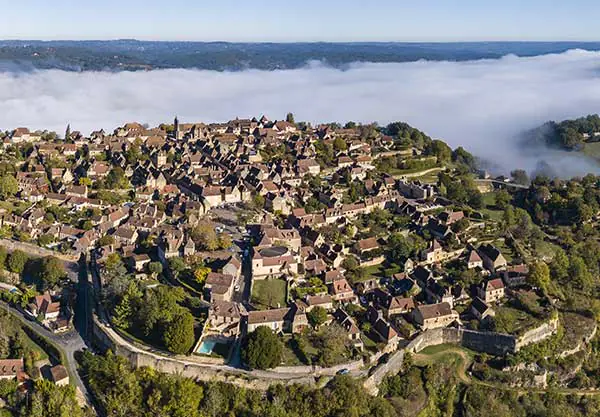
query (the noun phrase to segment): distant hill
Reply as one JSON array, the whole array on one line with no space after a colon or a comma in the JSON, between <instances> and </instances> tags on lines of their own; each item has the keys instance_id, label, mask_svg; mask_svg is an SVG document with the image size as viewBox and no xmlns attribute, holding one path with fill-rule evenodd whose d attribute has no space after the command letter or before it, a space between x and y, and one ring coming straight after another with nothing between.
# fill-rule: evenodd
<instances>
[{"instance_id":1,"label":"distant hill","mask_svg":"<svg viewBox=\"0 0 600 417\"><path fill-rule=\"evenodd\" d=\"M594 114L572 120L566 120L559 122L551 121L529 132L525 136L525 142L530 145L545 145L550 147L568 150L582 150L588 144L600 142L600 116Z\"/></svg>"},{"instance_id":2,"label":"distant hill","mask_svg":"<svg viewBox=\"0 0 600 417\"><path fill-rule=\"evenodd\" d=\"M510 54L521 56L534 56L552 53L560 53L573 49L600 50L600 42L484 42L462 43L247 43L205 42L158 42L127 40L100 41L0 41L0 70L9 71L39 69L59 69L71 71L87 71L94 70L127 71L176 68L193 68L213 70L241 70L250 68L267 70L299 68L314 60L341 69L354 62L411 62L421 60L443 61L461 61L483 59L495 59Z\"/></svg>"}]
</instances>

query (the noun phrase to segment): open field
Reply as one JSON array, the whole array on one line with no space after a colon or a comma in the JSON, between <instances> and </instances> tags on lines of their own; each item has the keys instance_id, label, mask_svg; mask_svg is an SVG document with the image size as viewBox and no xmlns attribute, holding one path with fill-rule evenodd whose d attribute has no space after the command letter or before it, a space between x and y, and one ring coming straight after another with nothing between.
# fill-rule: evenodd
<instances>
[{"instance_id":1,"label":"open field","mask_svg":"<svg viewBox=\"0 0 600 417\"><path fill-rule=\"evenodd\" d=\"M259 308L263 309L283 307L286 305L286 281L279 279L266 279L264 280L257 280L253 282L251 300L252 304Z\"/></svg>"}]
</instances>

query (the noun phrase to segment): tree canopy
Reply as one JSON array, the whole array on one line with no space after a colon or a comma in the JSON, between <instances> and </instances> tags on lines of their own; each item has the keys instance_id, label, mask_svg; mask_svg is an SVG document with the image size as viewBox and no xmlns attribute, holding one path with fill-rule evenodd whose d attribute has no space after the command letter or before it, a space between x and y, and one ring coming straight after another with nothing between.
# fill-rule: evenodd
<instances>
[{"instance_id":1,"label":"tree canopy","mask_svg":"<svg viewBox=\"0 0 600 417\"><path fill-rule=\"evenodd\" d=\"M273 368L279 365L281 361L282 349L281 340L267 327L261 326L245 337L242 347L242 359L251 369L266 369Z\"/></svg>"}]
</instances>

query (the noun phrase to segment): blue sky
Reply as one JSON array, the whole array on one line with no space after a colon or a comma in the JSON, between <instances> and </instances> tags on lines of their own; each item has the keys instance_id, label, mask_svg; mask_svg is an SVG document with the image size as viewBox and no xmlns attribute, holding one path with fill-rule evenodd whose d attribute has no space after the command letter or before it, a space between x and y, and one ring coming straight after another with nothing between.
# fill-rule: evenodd
<instances>
[{"instance_id":1,"label":"blue sky","mask_svg":"<svg viewBox=\"0 0 600 417\"><path fill-rule=\"evenodd\" d=\"M596 18L600 13L600 1L596 0L315 0L162 0L0 0L0 39L105 39L130 38L154 40L296 41L446 41L515 40L600 40Z\"/></svg>"}]
</instances>

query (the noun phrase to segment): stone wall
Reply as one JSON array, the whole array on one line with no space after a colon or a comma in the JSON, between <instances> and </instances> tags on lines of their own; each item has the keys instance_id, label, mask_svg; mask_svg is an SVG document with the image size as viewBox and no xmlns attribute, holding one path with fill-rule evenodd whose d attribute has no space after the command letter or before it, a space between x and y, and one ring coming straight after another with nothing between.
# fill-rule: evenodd
<instances>
[{"instance_id":1,"label":"stone wall","mask_svg":"<svg viewBox=\"0 0 600 417\"><path fill-rule=\"evenodd\" d=\"M362 360L358 360L356 361L342 364L326 368L323 368L319 366L283 366L277 367L272 369L271 372L286 374L300 374L329 375L333 375L342 370L346 369L352 371L360 370L364 364Z\"/></svg>"},{"instance_id":2,"label":"stone wall","mask_svg":"<svg viewBox=\"0 0 600 417\"><path fill-rule=\"evenodd\" d=\"M53 256L68 262L76 263L79 258L79 254L65 254L55 251L40 247L35 244L24 242L20 242L8 239L1 238L0 241L0 245L5 247L7 251L11 252L15 250L21 250L25 252L31 256L42 257L49 256Z\"/></svg>"},{"instance_id":3,"label":"stone wall","mask_svg":"<svg viewBox=\"0 0 600 417\"><path fill-rule=\"evenodd\" d=\"M565 358L572 355L577 353L583 350L590 341L595 337L597 330L597 326L595 323L592 331L587 335L576 345L570 349L565 350L561 352L558 356L561 358Z\"/></svg>"},{"instance_id":4,"label":"stone wall","mask_svg":"<svg viewBox=\"0 0 600 417\"><path fill-rule=\"evenodd\" d=\"M382 255L372 259L364 261L359 261L359 265L362 267L368 267L382 264L385 260L385 257Z\"/></svg>"},{"instance_id":5,"label":"stone wall","mask_svg":"<svg viewBox=\"0 0 600 417\"><path fill-rule=\"evenodd\" d=\"M272 384L300 384L315 386L318 377L325 375L331 376L343 369L354 371L359 371L363 364L362 360L327 368L306 366L296 367L282 367L266 371L255 370L251 371L232 367L221 363L216 363L219 359L206 357L175 355L145 347L140 347L135 343L129 342L112 329L107 327L94 316L93 325L93 332L96 343L105 348L112 350L116 354L125 358L135 367L151 367L161 372L173 374L179 374L199 381L218 381L230 383L247 388L265 390Z\"/></svg>"},{"instance_id":6,"label":"stone wall","mask_svg":"<svg viewBox=\"0 0 600 417\"><path fill-rule=\"evenodd\" d=\"M558 318L554 318L548 322L541 325L536 328L530 330L517 339L515 349L517 351L526 346L530 344L537 343L553 335L557 332L559 326L559 322Z\"/></svg>"},{"instance_id":7,"label":"stone wall","mask_svg":"<svg viewBox=\"0 0 600 417\"><path fill-rule=\"evenodd\" d=\"M483 332L467 330L461 330L460 340L460 344L465 347L475 351L488 353L493 355L502 356L508 353L512 353L516 352L516 340L514 336L490 332Z\"/></svg>"}]
</instances>

